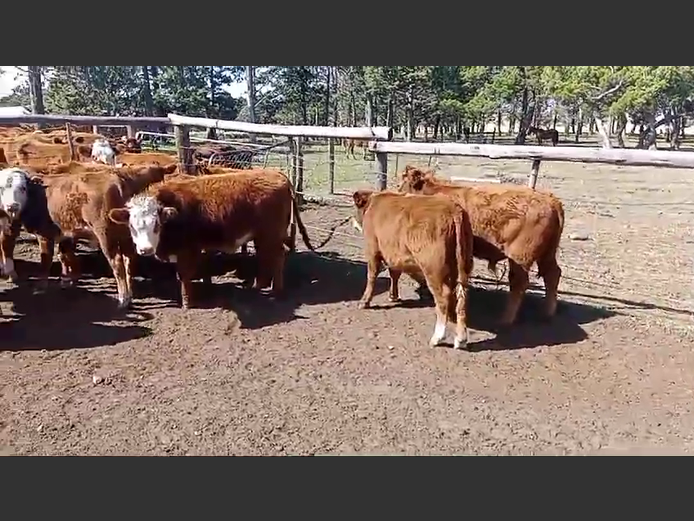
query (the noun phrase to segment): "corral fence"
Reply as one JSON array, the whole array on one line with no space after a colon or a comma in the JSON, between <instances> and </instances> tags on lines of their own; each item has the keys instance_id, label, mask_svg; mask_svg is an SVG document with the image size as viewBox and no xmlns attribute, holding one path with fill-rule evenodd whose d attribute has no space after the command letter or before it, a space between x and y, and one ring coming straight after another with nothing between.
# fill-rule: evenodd
<instances>
[{"instance_id":1,"label":"corral fence","mask_svg":"<svg viewBox=\"0 0 694 521\"><path fill-rule=\"evenodd\" d=\"M564 201L567 213L563 246L564 292L606 300L608 306L676 314L690 321L694 308L694 289L691 278L694 271L694 209L693 152L608 149L567 146L516 146L480 143L430 143L393 141L393 130L387 127L333 127L272 125L189 117L171 114L166 118L145 118L38 115L0 117L0 125L55 124L102 127L121 126L129 137L157 137L173 142L172 148L182 169L193 173L195 165L193 155L198 144L218 142L231 145L250 154L250 164L277 167L289 172L296 188L306 199L351 207L348 197L353 189L369 186L382 190L395 185L398 173L407 163L433 167L454 180L491 183L520 182L530 187L549 188ZM362 158L349 160L344 150L339 155L337 148L347 140L360 141ZM361 242L355 235L343 232L334 239L355 247ZM210 140L198 129L213 130L225 139ZM332 233L328 221L313 228ZM496 174L479 176L480 172L496 169ZM513 170L511 178L497 168ZM542 162L547 165L539 178Z\"/></svg>"}]
</instances>

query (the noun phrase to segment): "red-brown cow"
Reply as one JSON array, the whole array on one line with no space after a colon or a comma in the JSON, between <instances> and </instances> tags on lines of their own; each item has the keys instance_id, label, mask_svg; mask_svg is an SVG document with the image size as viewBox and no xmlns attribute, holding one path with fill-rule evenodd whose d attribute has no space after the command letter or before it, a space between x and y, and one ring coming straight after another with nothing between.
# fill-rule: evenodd
<instances>
[{"instance_id":1,"label":"red-brown cow","mask_svg":"<svg viewBox=\"0 0 694 521\"><path fill-rule=\"evenodd\" d=\"M306 229L301 220L291 183L285 175L278 171L268 170L255 170L251 172L211 175L193 178L181 177L152 187L142 194L133 198L122 208L111 210L110 217L116 223L128 224L138 253L145 256L155 255L160 260L176 262L181 284L182 308L191 307L192 279L203 250L234 253L240 245L253 239L259 268L254 286L262 290L272 284L273 293L278 294L283 290L284 248L287 238L287 229L293 213L306 246L313 251Z\"/></svg>"},{"instance_id":2,"label":"red-brown cow","mask_svg":"<svg viewBox=\"0 0 694 521\"><path fill-rule=\"evenodd\" d=\"M131 264L135 256L134 248L127 228L111 221L108 216L110 209L122 207L129 198L143 190L150 184L163 181L165 177L175 171L176 165L163 166L153 165L137 168L110 168L105 166L100 169L82 170L79 163L71 163L78 173L72 173L43 176L43 182L47 188L48 208L52 220L60 226L61 233L59 238L38 234L42 255L52 260L55 239L59 239L60 258L64 283L75 283L79 275L75 251L75 241L82 240L100 248L111 266L117 283L119 308L127 308L132 302L132 281Z\"/></svg>"},{"instance_id":3,"label":"red-brown cow","mask_svg":"<svg viewBox=\"0 0 694 521\"><path fill-rule=\"evenodd\" d=\"M474 235L474 256L489 261L490 270L495 271L496 264L503 259L509 259L509 278L510 290L509 299L501 322L504 326L512 324L515 320L529 282L529 271L533 264L537 263L539 275L544 279L546 291L546 317L554 316L557 306L557 293L561 272L556 256L564 225L564 210L561 201L550 193L535 190L525 187L505 185L485 185L465 186L435 178L433 172L407 166L402 175L401 192L428 194L443 194L451 197L469 213Z\"/></svg>"},{"instance_id":4,"label":"red-brown cow","mask_svg":"<svg viewBox=\"0 0 694 521\"><path fill-rule=\"evenodd\" d=\"M391 280L390 301L399 301L398 281L403 271L422 284L426 284L434 296L437 317L434 332L430 340L432 347L440 344L445 337L448 320L457 324L454 345L455 349L466 346L468 339L466 316L468 280L473 267L472 244L473 237L469 219L465 211L450 199L442 196L408 195L391 192L374 193L367 190L359 190L352 195L357 209L356 225L365 234L365 252L368 265L367 284L359 306L366 309L371 303L376 278L383 262L387 265Z\"/></svg>"}]
</instances>

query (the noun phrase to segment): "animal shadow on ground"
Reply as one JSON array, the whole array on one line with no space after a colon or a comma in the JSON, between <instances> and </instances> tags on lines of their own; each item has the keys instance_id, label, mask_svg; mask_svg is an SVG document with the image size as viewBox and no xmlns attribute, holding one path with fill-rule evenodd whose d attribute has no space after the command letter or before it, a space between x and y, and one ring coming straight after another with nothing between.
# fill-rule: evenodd
<instances>
[{"instance_id":1,"label":"animal shadow on ground","mask_svg":"<svg viewBox=\"0 0 694 521\"><path fill-rule=\"evenodd\" d=\"M0 292L0 299L12 302L14 314L5 314L0 317L0 351L79 349L110 345L144 337L151 333L150 329L137 323L151 319L149 314L118 311L116 300L101 289L82 286L62 289L52 280L48 291L34 295L34 281L27 277L31 271L30 266L34 264L17 260L17 269L23 275L19 285ZM108 323L117 320L121 323Z\"/></svg>"},{"instance_id":2,"label":"animal shadow on ground","mask_svg":"<svg viewBox=\"0 0 694 521\"><path fill-rule=\"evenodd\" d=\"M616 315L612 311L594 306L561 300L561 293L557 313L551 320L543 319L544 297L544 288L534 285L526 294L515 324L509 327L501 327L498 322L502 315L508 296L508 288L497 289L485 283L486 279L473 278L468 294L468 326L473 329L495 333L495 338L469 344L468 350L475 352L491 350L510 350L578 343L589 336L581 326ZM404 300L397 304L373 305L371 309L388 308L394 305L407 308L430 308L433 317L433 299L426 293L423 299ZM388 279L378 279L385 283L383 291L387 288Z\"/></svg>"},{"instance_id":3,"label":"animal shadow on ground","mask_svg":"<svg viewBox=\"0 0 694 521\"><path fill-rule=\"evenodd\" d=\"M285 267L285 289L283 297L275 298L266 292L244 287L240 280L233 280L227 274L236 270L253 272L255 268L254 257L240 254L217 254L209 257L206 264L209 273L216 278L212 287L195 283L194 293L196 307L229 309L235 312L243 328L255 329L305 318L296 313L297 308L303 305L315 305L354 301L361 297L366 279L366 267L364 263L348 260L333 254L317 254L310 252L295 252L287 255ZM176 301L180 300L178 284L174 277L169 283L165 293L159 292L156 297L170 296L170 289L174 291ZM382 293L388 289L388 280L377 279L375 295ZM163 281L156 285L161 288Z\"/></svg>"},{"instance_id":4,"label":"animal shadow on ground","mask_svg":"<svg viewBox=\"0 0 694 521\"><path fill-rule=\"evenodd\" d=\"M284 323L304 318L296 314L296 309L302 305L314 305L353 301L361 297L366 279L366 267L364 263L344 259L334 254L317 254L310 252L296 252L287 255L285 267L285 291L282 297L274 298L265 291L259 291L243 285L243 272L253 273L256 268L254 255L216 253L208 256L197 275L206 273L214 277L214 282L210 287L198 282L193 285L193 297L196 308L209 309L218 308L231 310L236 313L243 328L254 329L276 324ZM154 260L139 258L135 273L139 276L135 287L136 309L152 309L156 307L175 307L180 305L180 287L175 274L175 266ZM378 279L375 294L383 293L388 287L388 280ZM166 300L158 304L137 304L137 298Z\"/></svg>"}]
</instances>

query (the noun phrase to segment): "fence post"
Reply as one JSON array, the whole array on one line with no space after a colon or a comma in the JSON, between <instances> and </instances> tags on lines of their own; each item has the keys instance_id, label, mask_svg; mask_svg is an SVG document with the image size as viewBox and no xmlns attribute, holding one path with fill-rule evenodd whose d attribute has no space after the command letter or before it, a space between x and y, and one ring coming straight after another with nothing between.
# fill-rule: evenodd
<instances>
[{"instance_id":1,"label":"fence post","mask_svg":"<svg viewBox=\"0 0 694 521\"><path fill-rule=\"evenodd\" d=\"M304 160L302 146L302 137L296 137L295 140L296 172L296 181L295 188L299 202L303 204L304 199L303 195L304 189Z\"/></svg>"},{"instance_id":2,"label":"fence post","mask_svg":"<svg viewBox=\"0 0 694 521\"><path fill-rule=\"evenodd\" d=\"M99 126L97 125L92 125L92 133L97 134L99 134Z\"/></svg>"},{"instance_id":3,"label":"fence post","mask_svg":"<svg viewBox=\"0 0 694 521\"><path fill-rule=\"evenodd\" d=\"M388 154L381 152L375 152L375 170L378 175L376 185L377 190L382 191L387 188L387 180L388 158Z\"/></svg>"},{"instance_id":4,"label":"fence post","mask_svg":"<svg viewBox=\"0 0 694 521\"><path fill-rule=\"evenodd\" d=\"M136 134L136 129L134 125L127 125L126 127L127 137L130 138L135 138Z\"/></svg>"},{"instance_id":5,"label":"fence post","mask_svg":"<svg viewBox=\"0 0 694 521\"><path fill-rule=\"evenodd\" d=\"M531 169L531 173L528 180L528 186L534 190L536 186L537 181L541 162L539 159L534 159L532 165Z\"/></svg>"},{"instance_id":6,"label":"fence post","mask_svg":"<svg viewBox=\"0 0 694 521\"><path fill-rule=\"evenodd\" d=\"M70 160L73 161L77 159L75 153L74 144L72 138L71 126L69 122L65 124L66 130L66 138L69 149L70 155Z\"/></svg>"},{"instance_id":7,"label":"fence post","mask_svg":"<svg viewBox=\"0 0 694 521\"><path fill-rule=\"evenodd\" d=\"M190 147L190 143L189 128L186 126L175 126L174 128L176 145L178 154L178 161L183 173L189 174L193 175L192 155L192 151Z\"/></svg>"},{"instance_id":8,"label":"fence post","mask_svg":"<svg viewBox=\"0 0 694 521\"><path fill-rule=\"evenodd\" d=\"M333 138L329 138L329 194L334 194L335 170L335 141Z\"/></svg>"}]
</instances>

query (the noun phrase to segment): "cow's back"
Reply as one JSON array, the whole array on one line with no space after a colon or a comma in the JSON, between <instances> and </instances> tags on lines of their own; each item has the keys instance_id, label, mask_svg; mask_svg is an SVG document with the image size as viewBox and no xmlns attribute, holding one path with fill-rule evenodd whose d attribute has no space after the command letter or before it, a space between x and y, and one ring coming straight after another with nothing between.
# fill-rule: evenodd
<instances>
[{"instance_id":1,"label":"cow's back","mask_svg":"<svg viewBox=\"0 0 694 521\"><path fill-rule=\"evenodd\" d=\"M176 208L180 216L166 225L162 233L162 248L167 251L175 251L190 245L205 249L224 249L252 237L255 241L274 240L277 236L286 234L291 214L292 196L289 180L281 172L267 170L250 173L246 171L230 174L219 174L188 178L175 178L157 186L150 191L162 205Z\"/></svg>"},{"instance_id":2,"label":"cow's back","mask_svg":"<svg viewBox=\"0 0 694 521\"><path fill-rule=\"evenodd\" d=\"M456 240L456 217L462 210L454 202L443 196L428 196L381 193L374 194L364 217L364 232L367 238L374 238L377 242L379 251L388 265L409 271L423 265L436 265L450 261L450 252L454 252Z\"/></svg>"},{"instance_id":3,"label":"cow's back","mask_svg":"<svg viewBox=\"0 0 694 521\"><path fill-rule=\"evenodd\" d=\"M464 208L469 214L474 235L475 256L492 261L497 262L506 256L523 263L525 258L538 258L551 244L558 243L563 227L563 207L561 201L549 192L516 186L502 185L480 185L474 186L440 185L438 193L450 196Z\"/></svg>"}]
</instances>

